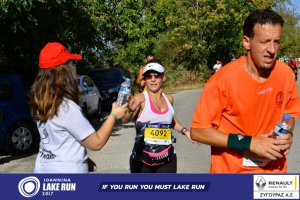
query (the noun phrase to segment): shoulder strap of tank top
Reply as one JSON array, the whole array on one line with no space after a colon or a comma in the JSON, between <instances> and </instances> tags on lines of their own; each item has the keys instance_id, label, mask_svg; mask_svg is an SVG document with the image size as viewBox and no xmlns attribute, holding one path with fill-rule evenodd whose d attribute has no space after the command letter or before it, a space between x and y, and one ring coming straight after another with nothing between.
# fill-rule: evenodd
<instances>
[{"instance_id":1,"label":"shoulder strap of tank top","mask_svg":"<svg viewBox=\"0 0 300 200\"><path fill-rule=\"evenodd\" d=\"M150 106L150 101L149 97L150 99L148 92L146 91L142 92L144 93L145 100L145 104L144 109L149 106Z\"/></svg>"},{"instance_id":2,"label":"shoulder strap of tank top","mask_svg":"<svg viewBox=\"0 0 300 200\"><path fill-rule=\"evenodd\" d=\"M164 97L169 107L173 107L172 106L167 96L163 93L162 94Z\"/></svg>"},{"instance_id":3,"label":"shoulder strap of tank top","mask_svg":"<svg viewBox=\"0 0 300 200\"><path fill-rule=\"evenodd\" d=\"M137 117L136 121L139 121L141 117L143 118L144 111L145 113L146 111L146 110L150 108L150 103L149 96L147 92L148 91L145 91L143 92L145 100L145 104L143 110L142 110L140 115Z\"/></svg>"}]
</instances>

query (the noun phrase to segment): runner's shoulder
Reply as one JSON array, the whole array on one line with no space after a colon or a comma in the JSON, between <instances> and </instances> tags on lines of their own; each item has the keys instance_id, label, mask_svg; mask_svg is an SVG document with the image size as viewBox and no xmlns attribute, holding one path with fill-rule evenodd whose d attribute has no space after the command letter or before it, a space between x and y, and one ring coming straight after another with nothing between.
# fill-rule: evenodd
<instances>
[{"instance_id":1,"label":"runner's shoulder","mask_svg":"<svg viewBox=\"0 0 300 200\"><path fill-rule=\"evenodd\" d=\"M169 94L166 94L166 96L168 100L172 105L173 103L173 96Z\"/></svg>"},{"instance_id":2,"label":"runner's shoulder","mask_svg":"<svg viewBox=\"0 0 300 200\"><path fill-rule=\"evenodd\" d=\"M139 93L135 95L134 96L135 99L138 100L145 100L145 97L142 91L141 93Z\"/></svg>"}]
</instances>

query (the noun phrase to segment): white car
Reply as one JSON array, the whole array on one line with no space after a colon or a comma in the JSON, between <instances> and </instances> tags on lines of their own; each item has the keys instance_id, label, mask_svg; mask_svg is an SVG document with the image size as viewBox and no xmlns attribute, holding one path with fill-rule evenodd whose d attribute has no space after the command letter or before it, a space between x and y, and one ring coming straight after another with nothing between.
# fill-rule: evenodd
<instances>
[{"instance_id":1,"label":"white car","mask_svg":"<svg viewBox=\"0 0 300 200\"><path fill-rule=\"evenodd\" d=\"M82 93L82 95L79 100L79 104L82 109L83 113L85 116L98 115L98 117L101 113L101 110L102 98L97 87L91 78L85 75L78 75L77 77L78 83Z\"/></svg>"}]
</instances>

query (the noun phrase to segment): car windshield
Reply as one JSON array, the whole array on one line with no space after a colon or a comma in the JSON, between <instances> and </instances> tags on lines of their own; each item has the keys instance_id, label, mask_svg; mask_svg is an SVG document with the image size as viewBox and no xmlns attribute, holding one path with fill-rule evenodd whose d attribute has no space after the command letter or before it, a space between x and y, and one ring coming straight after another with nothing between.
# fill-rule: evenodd
<instances>
[{"instance_id":1,"label":"car windshield","mask_svg":"<svg viewBox=\"0 0 300 200\"><path fill-rule=\"evenodd\" d=\"M113 83L117 83L121 81L122 77L121 71L117 70L105 70L101 71L98 71L94 73L91 75L96 83L100 85L103 84Z\"/></svg>"}]
</instances>

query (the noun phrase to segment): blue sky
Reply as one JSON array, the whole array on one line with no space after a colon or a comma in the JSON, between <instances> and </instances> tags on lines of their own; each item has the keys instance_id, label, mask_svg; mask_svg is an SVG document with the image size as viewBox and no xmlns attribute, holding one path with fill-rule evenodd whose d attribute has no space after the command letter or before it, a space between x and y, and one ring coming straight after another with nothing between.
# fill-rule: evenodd
<instances>
[{"instance_id":1,"label":"blue sky","mask_svg":"<svg viewBox=\"0 0 300 200\"><path fill-rule=\"evenodd\" d=\"M300 14L300 0L291 0L294 5L296 5L298 14Z\"/></svg>"}]
</instances>

